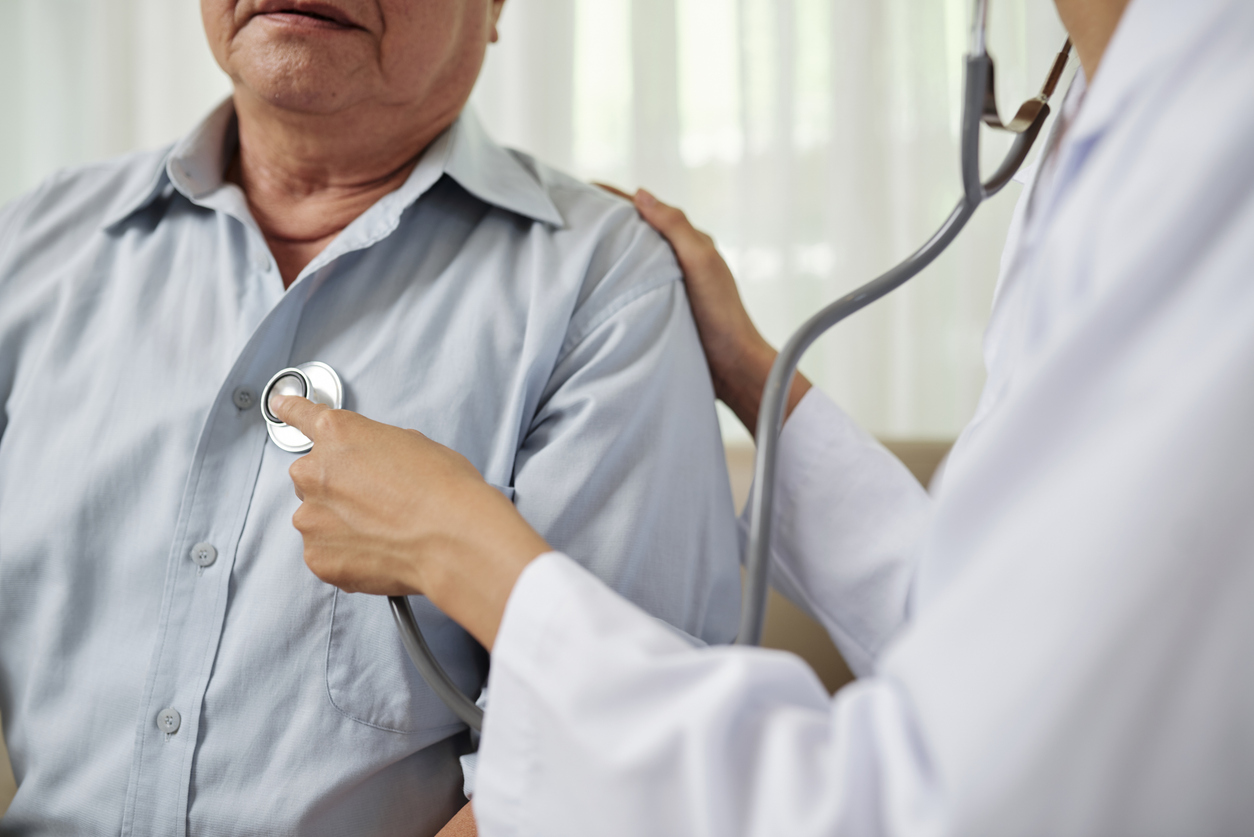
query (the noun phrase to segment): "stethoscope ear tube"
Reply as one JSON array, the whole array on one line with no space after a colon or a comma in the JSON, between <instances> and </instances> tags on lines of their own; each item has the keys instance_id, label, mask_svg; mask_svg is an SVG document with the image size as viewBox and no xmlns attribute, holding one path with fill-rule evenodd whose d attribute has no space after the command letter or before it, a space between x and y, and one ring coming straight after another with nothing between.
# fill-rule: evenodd
<instances>
[{"instance_id":1,"label":"stethoscope ear tube","mask_svg":"<svg viewBox=\"0 0 1254 837\"><path fill-rule=\"evenodd\" d=\"M477 732L482 730L484 712L472 700L463 693L435 659L421 632L408 599L401 596L388 596L389 604L407 654L424 680L455 715Z\"/></svg>"},{"instance_id":2,"label":"stethoscope ear tube","mask_svg":"<svg viewBox=\"0 0 1254 837\"><path fill-rule=\"evenodd\" d=\"M941 227L926 244L899 265L818 312L791 337L777 356L764 388L756 433L757 447L749 536L746 551L746 577L742 594L741 621L735 644L760 644L769 585L769 550L779 438L792 379L802 356L818 337L841 321L899 287L925 268L952 242L979 206L969 203L964 196Z\"/></svg>"},{"instance_id":3,"label":"stethoscope ear tube","mask_svg":"<svg viewBox=\"0 0 1254 837\"><path fill-rule=\"evenodd\" d=\"M802 356L818 337L849 316L901 286L927 267L957 236L985 199L997 193L1022 166L1049 113L1048 98L1060 76L1070 50L1069 40L1058 57L1039 100L1039 109L1030 123L1012 128L1018 135L1000 166L986 182L980 174L980 127L987 104L996 116L996 102L989 102L993 64L984 49L983 30L986 2L977 2L977 41L967 61L961 136L961 160L963 195L945 222L923 246L897 266L819 311L791 336L775 360L763 391L756 433L757 447L749 534L745 558L746 576L742 593L741 621L735 643L753 645L760 644L769 587L770 542L779 439L792 380Z\"/></svg>"}]
</instances>

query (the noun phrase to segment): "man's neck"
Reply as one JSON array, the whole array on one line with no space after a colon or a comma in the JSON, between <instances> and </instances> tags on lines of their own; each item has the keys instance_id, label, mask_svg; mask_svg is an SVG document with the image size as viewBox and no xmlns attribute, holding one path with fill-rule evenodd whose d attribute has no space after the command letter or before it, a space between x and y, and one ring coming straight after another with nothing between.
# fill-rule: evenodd
<instances>
[{"instance_id":1,"label":"man's neck","mask_svg":"<svg viewBox=\"0 0 1254 837\"><path fill-rule=\"evenodd\" d=\"M400 112L387 119L354 119L352 115L323 116L288 112L252 98L248 92L237 89L235 101L239 130L239 151L226 175L246 193L251 211L266 238L287 287L334 237L379 199L404 183L425 148L456 119L457 112L419 118ZM373 126L370 131L362 130L363 123Z\"/></svg>"},{"instance_id":2,"label":"man's neck","mask_svg":"<svg viewBox=\"0 0 1254 837\"><path fill-rule=\"evenodd\" d=\"M1130 0L1056 0L1056 7L1084 70L1086 78L1092 82L1108 45Z\"/></svg>"}]
</instances>

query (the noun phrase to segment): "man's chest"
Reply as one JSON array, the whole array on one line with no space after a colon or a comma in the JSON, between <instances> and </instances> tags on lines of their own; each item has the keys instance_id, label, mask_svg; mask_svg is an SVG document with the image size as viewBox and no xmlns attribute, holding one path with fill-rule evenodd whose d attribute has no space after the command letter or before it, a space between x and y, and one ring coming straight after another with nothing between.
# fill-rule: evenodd
<instances>
[{"instance_id":1,"label":"man's chest","mask_svg":"<svg viewBox=\"0 0 1254 837\"><path fill-rule=\"evenodd\" d=\"M72 604L90 607L106 621L126 621L147 643L156 625L164 625L182 661L152 661L180 679L180 667L195 666L182 638L223 636L228 602L253 592L279 605L292 596L311 613L322 610L300 558L301 541L289 521L298 503L286 471L297 457L269 443L257 399L265 383L279 368L314 359L332 365L344 382L345 406L381 421L416 429L463 452L495 484L510 485L515 455L548 380L568 316L561 294L541 295L515 248L471 224L347 254L284 293L254 271L257 264L229 226L180 230L163 243L144 237L110 250L69 254L58 275L40 277L51 289L22 313L28 338L19 343L14 387L1 395L7 421L0 439L0 587L8 627L15 631L52 622ZM137 648L124 667L141 676L148 650ZM92 654L90 637L80 637L60 655ZM288 610L291 633L303 631L299 608ZM207 543L214 560L197 560ZM258 627L239 623L244 636Z\"/></svg>"}]
</instances>

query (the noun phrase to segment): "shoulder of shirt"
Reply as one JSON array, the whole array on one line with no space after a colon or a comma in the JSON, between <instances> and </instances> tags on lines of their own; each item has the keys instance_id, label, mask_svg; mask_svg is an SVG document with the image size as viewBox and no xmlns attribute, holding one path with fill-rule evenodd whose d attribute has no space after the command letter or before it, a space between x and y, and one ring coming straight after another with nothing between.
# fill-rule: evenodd
<instances>
[{"instance_id":1,"label":"shoulder of shirt","mask_svg":"<svg viewBox=\"0 0 1254 837\"><path fill-rule=\"evenodd\" d=\"M564 226L549 233L570 241L563 249L573 258L581 260L584 276L573 314L567 342L572 344L612 316L653 291L677 285L683 278L673 252L666 240L644 221L629 201L538 161L524 153L511 150L511 154L535 176L565 221Z\"/></svg>"},{"instance_id":2,"label":"shoulder of shirt","mask_svg":"<svg viewBox=\"0 0 1254 837\"><path fill-rule=\"evenodd\" d=\"M107 160L58 170L49 176L31 191L19 197L0 214L0 241L4 241L3 249L41 247L60 244L101 232L118 211L150 194L164 177L164 166L169 148L131 153Z\"/></svg>"},{"instance_id":3,"label":"shoulder of shirt","mask_svg":"<svg viewBox=\"0 0 1254 837\"><path fill-rule=\"evenodd\" d=\"M109 160L59 170L48 176L37 186L0 209L0 292L17 289L35 293L62 274L57 268L70 260L76 252L99 244L106 233L107 219L121 206L152 192L154 181L164 173L165 149L131 154Z\"/></svg>"}]
</instances>

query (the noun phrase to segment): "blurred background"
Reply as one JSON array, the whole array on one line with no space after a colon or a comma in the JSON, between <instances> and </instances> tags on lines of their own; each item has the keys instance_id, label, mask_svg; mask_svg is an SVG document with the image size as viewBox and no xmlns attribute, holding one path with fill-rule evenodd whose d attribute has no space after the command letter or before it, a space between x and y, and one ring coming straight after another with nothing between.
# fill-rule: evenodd
<instances>
[{"instance_id":1,"label":"blurred background","mask_svg":"<svg viewBox=\"0 0 1254 837\"><path fill-rule=\"evenodd\" d=\"M957 138L971 0L509 0L472 103L495 138L587 179L649 189L686 209L696 224L713 234L737 276L746 305L767 337L778 345L810 312L887 268L921 244L948 213L959 194ZM231 90L204 43L197 3L187 0L0 0L0 204L14 198L58 168L173 142ZM805 373L926 478L973 411L984 378L979 346L997 275L1001 245L1019 187L1015 183L978 213L959 241L912 285L851 319L818 343L801 365ZM1036 92L1065 36L1050 0L994 0L989 34L1003 113ZM800 614L773 603L774 641L805 653L831 689L848 677L831 647ZM748 434L723 412L732 476L743 494L749 465ZM12 791L6 760L0 750L0 812ZM986 158L990 163L1008 147L1005 139L986 134Z\"/></svg>"}]
</instances>

